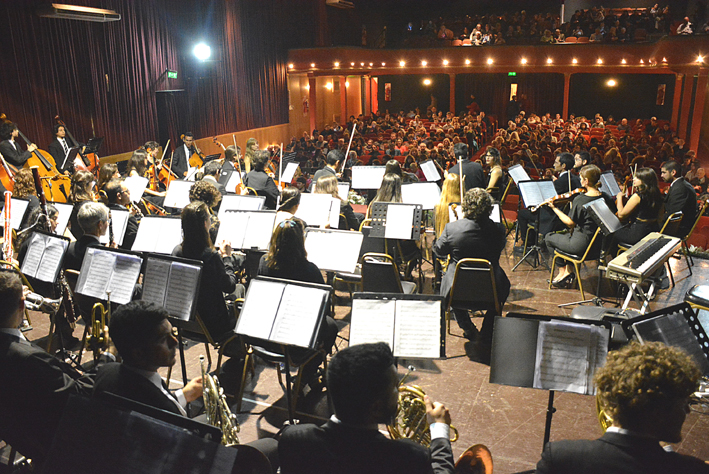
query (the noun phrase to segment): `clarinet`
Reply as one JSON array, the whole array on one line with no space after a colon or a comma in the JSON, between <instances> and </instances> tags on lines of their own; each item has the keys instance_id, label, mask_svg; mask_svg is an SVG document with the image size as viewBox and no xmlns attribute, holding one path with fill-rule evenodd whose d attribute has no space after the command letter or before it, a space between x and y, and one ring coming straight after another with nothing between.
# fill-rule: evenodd
<instances>
[{"instance_id":1,"label":"clarinet","mask_svg":"<svg viewBox=\"0 0 709 474\"><path fill-rule=\"evenodd\" d=\"M13 260L14 256L14 250L12 238L11 213L11 202L12 192L8 191L5 191L4 200L5 200L3 230L4 230L3 237L3 256L5 260L9 262Z\"/></svg>"},{"instance_id":2,"label":"clarinet","mask_svg":"<svg viewBox=\"0 0 709 474\"><path fill-rule=\"evenodd\" d=\"M108 212L109 224L109 247L113 248L115 244L114 233L112 222L112 216L110 208L109 208Z\"/></svg>"},{"instance_id":3,"label":"clarinet","mask_svg":"<svg viewBox=\"0 0 709 474\"><path fill-rule=\"evenodd\" d=\"M67 321L71 326L73 330L75 327L78 314L69 285L66 279L63 268L61 269L59 275L59 282L61 286L62 300L62 305L64 308L64 314ZM35 187L40 203L43 215L47 223L50 223L46 199L39 174L38 167L34 166L31 169L33 175Z\"/></svg>"}]
</instances>

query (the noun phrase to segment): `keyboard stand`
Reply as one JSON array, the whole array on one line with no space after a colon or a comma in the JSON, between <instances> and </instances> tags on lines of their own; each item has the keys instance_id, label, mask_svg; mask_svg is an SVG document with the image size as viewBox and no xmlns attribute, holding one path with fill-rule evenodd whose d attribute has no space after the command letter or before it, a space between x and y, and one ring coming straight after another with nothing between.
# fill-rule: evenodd
<instances>
[{"instance_id":1,"label":"keyboard stand","mask_svg":"<svg viewBox=\"0 0 709 474\"><path fill-rule=\"evenodd\" d=\"M640 283L631 283L629 286L628 292L621 308L622 310L626 310L631 300L631 298L635 300L640 307L639 312L641 314L645 314L650 302L655 296L656 283L654 279L650 279L650 286L647 292L644 291Z\"/></svg>"}]
</instances>

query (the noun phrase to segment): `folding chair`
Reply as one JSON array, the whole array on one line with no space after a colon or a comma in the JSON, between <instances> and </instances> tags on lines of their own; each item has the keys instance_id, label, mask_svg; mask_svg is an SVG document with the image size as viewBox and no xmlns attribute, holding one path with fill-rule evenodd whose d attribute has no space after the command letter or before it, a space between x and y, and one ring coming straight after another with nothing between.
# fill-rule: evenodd
<instances>
[{"instance_id":1,"label":"folding chair","mask_svg":"<svg viewBox=\"0 0 709 474\"><path fill-rule=\"evenodd\" d=\"M582 279L580 275L580 265L584 263L588 260L598 259L597 254L592 257L589 256L596 240L601 231L598 227L588 246L582 255L578 255L565 252L556 249L553 257L549 282L549 289L551 289L554 275L555 265L556 259L559 258L573 264L576 274L578 284L582 300L585 300L585 295L582 284Z\"/></svg>"},{"instance_id":2,"label":"folding chair","mask_svg":"<svg viewBox=\"0 0 709 474\"><path fill-rule=\"evenodd\" d=\"M417 286L415 282L401 281L398 268L392 257L387 254L369 252L362 257L362 291L369 292L400 293L411 294L415 293Z\"/></svg>"},{"instance_id":3,"label":"folding chair","mask_svg":"<svg viewBox=\"0 0 709 474\"><path fill-rule=\"evenodd\" d=\"M453 309L472 310L487 308L493 305L497 315L502 315L502 307L498 299L494 270L490 262L484 259L466 258L459 261L456 265L454 276L446 307L447 330L450 335L450 315Z\"/></svg>"}]
</instances>

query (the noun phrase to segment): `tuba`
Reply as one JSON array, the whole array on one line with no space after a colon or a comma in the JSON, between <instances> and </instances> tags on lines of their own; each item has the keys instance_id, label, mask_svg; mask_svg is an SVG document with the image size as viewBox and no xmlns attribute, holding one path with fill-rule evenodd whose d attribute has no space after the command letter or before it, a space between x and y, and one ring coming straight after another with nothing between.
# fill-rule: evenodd
<instances>
[{"instance_id":1,"label":"tuba","mask_svg":"<svg viewBox=\"0 0 709 474\"><path fill-rule=\"evenodd\" d=\"M219 383L217 378L207 373L205 367L204 356L200 354L200 362L202 374L203 397L205 412L209 424L222 429L222 445L229 446L239 445L238 433L240 429L236 416L231 411L227 403L225 394Z\"/></svg>"}]
</instances>

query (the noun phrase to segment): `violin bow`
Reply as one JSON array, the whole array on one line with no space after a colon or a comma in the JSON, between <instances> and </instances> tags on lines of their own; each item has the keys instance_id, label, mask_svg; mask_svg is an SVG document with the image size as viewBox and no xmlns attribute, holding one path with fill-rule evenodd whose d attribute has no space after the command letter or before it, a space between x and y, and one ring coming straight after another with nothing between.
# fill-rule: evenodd
<instances>
[{"instance_id":1,"label":"violin bow","mask_svg":"<svg viewBox=\"0 0 709 474\"><path fill-rule=\"evenodd\" d=\"M348 161L349 153L356 129L357 125L356 119L353 123L353 127L350 138L346 153L345 154L345 159L344 157L341 173L344 173L347 161Z\"/></svg>"}]
</instances>

